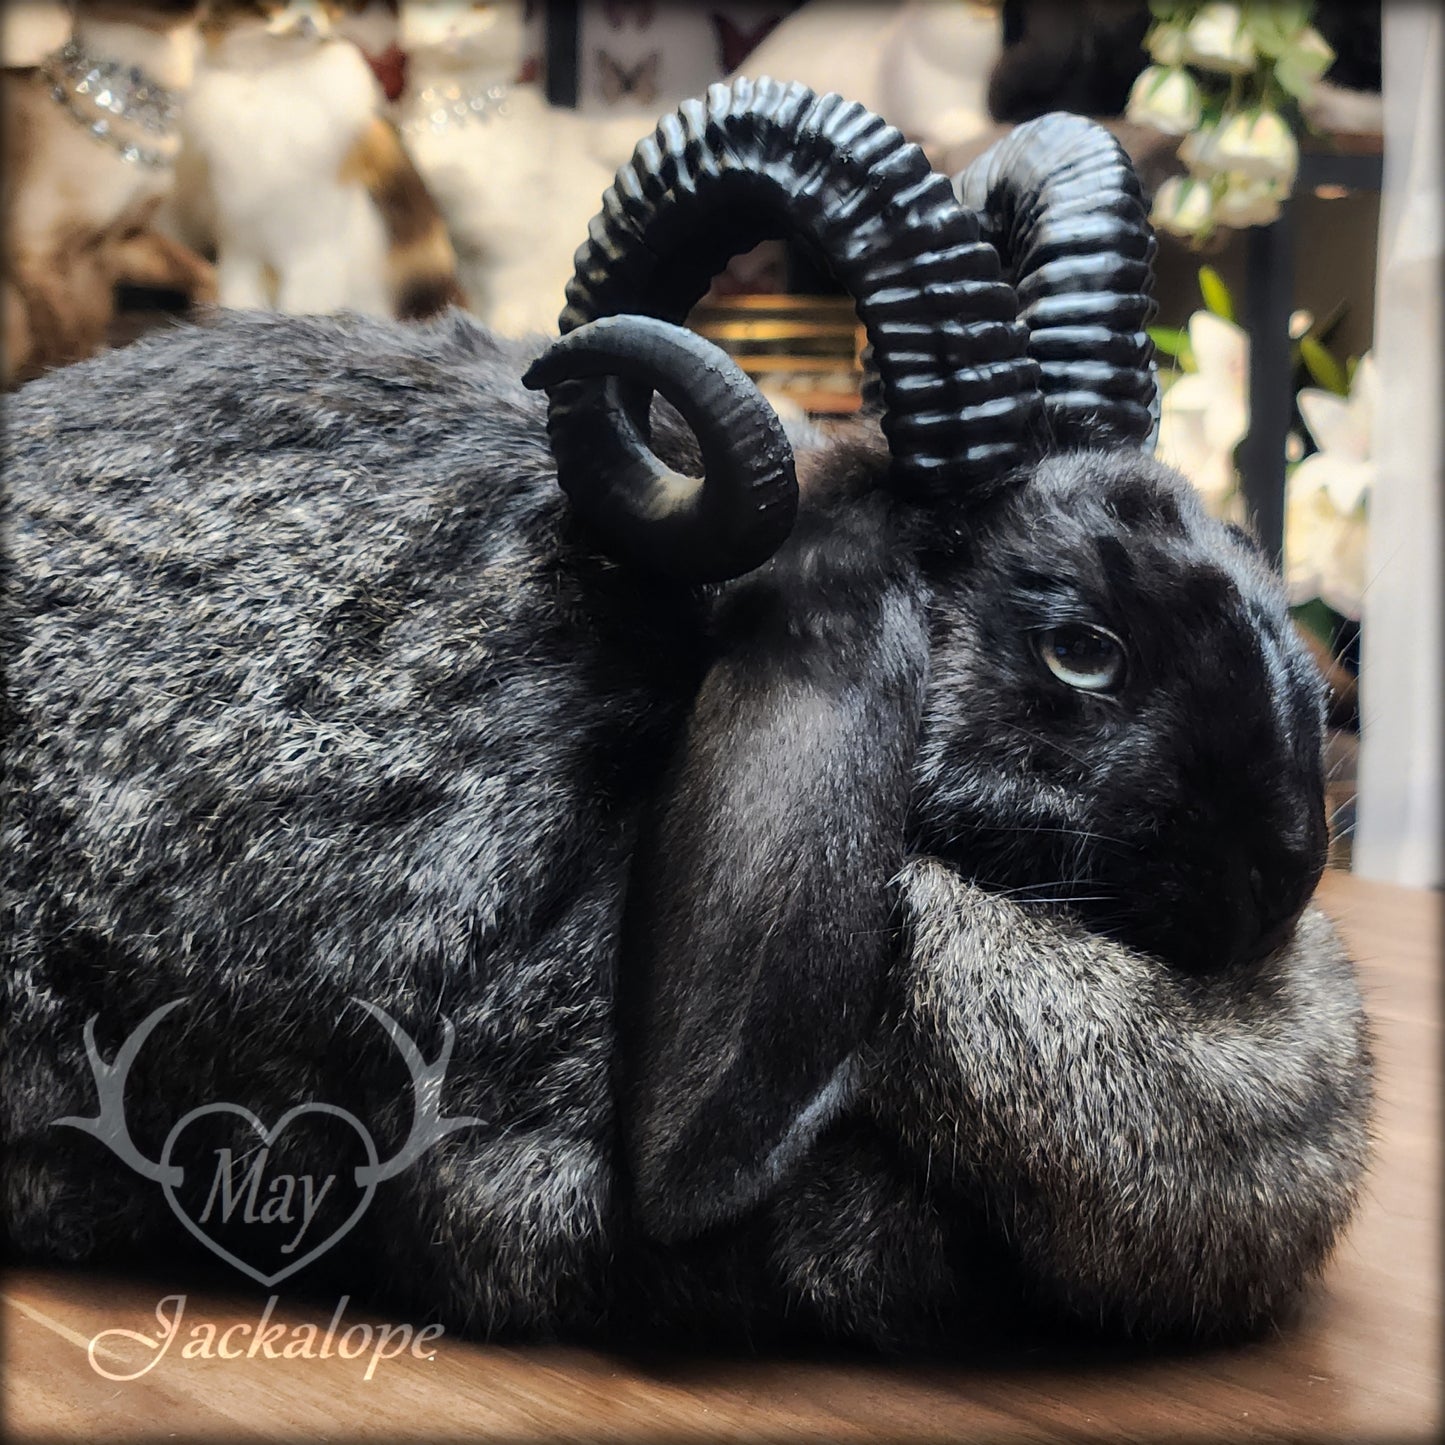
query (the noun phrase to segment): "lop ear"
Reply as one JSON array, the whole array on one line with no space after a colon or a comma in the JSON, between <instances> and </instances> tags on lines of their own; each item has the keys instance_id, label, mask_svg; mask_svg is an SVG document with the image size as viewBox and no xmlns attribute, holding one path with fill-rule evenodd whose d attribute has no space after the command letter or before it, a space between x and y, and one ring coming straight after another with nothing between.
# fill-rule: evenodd
<instances>
[{"instance_id":1,"label":"lop ear","mask_svg":"<svg viewBox=\"0 0 1445 1445\"><path fill-rule=\"evenodd\" d=\"M877 529L831 527L805 520L775 562L737 586L720 621L717 656L702 682L683 741L637 854L620 991L625 1139L640 1221L658 1239L679 1239L730 1218L758 1201L849 1096L853 1052L875 1022L889 949L892 880L901 866L911 773L929 656L923 589L908 567L886 560Z\"/></svg>"}]
</instances>

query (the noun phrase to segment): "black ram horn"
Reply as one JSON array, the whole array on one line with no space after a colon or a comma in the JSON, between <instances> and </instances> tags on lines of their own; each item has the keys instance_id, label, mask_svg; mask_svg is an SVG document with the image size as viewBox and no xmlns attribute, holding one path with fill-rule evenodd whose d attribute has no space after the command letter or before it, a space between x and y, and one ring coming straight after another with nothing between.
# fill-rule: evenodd
<instances>
[{"instance_id":1,"label":"black ram horn","mask_svg":"<svg viewBox=\"0 0 1445 1445\"><path fill-rule=\"evenodd\" d=\"M1026 334L993 248L980 238L980 221L959 204L946 178L933 172L921 150L863 106L795 84L737 78L664 118L618 174L579 254L559 326L564 335L608 315L642 313L680 324L730 257L768 237L793 234L816 249L854 298L879 372L895 484L922 500L965 499L993 487L1024 458L1039 409L1037 368L1025 355ZM564 437L576 418L602 411L617 428L645 432L646 395L612 380L558 381L549 373L552 432ZM575 504L602 530L610 528L604 502L613 489L580 460L564 481Z\"/></svg>"},{"instance_id":2,"label":"black ram horn","mask_svg":"<svg viewBox=\"0 0 1445 1445\"><path fill-rule=\"evenodd\" d=\"M1139 183L1126 152L1101 125L1077 115L1054 113L1020 125L973 162L954 181L962 205L976 212L1014 287L1029 334L1028 354L1040 364L1046 417L1054 444L1065 446L1132 444L1152 447L1159 411L1152 343L1145 328L1154 311L1152 292L1155 242Z\"/></svg>"},{"instance_id":3,"label":"black ram horn","mask_svg":"<svg viewBox=\"0 0 1445 1445\"><path fill-rule=\"evenodd\" d=\"M578 507L592 513L618 551L677 578L695 582L723 581L764 563L788 535L795 519L798 493L791 447L776 413L747 376L721 350L689 330L648 316L611 316L567 333L530 367L523 380L531 388L547 388L573 378L619 378L647 397L654 387L676 407L695 434L703 460L705 481L667 469L646 444L646 408L635 417L625 408L576 407L549 411L548 428L560 481Z\"/></svg>"}]
</instances>

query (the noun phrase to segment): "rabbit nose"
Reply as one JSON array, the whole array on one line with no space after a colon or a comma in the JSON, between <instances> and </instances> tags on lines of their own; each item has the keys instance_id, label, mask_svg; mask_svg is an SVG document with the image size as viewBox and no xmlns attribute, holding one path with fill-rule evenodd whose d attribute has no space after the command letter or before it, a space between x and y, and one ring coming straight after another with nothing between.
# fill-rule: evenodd
<instances>
[{"instance_id":1,"label":"rabbit nose","mask_svg":"<svg viewBox=\"0 0 1445 1445\"><path fill-rule=\"evenodd\" d=\"M1247 881L1255 916L1255 928L1250 953L1253 958L1264 957L1287 941L1314 890L1322 870L1322 863L1310 852L1283 854L1264 863L1257 861L1249 868Z\"/></svg>"}]
</instances>

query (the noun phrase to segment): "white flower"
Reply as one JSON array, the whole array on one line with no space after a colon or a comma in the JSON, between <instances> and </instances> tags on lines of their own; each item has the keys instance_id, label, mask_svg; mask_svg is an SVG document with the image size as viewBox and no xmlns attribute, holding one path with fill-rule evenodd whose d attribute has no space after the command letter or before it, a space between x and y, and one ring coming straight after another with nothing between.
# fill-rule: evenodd
<instances>
[{"instance_id":1,"label":"white flower","mask_svg":"<svg viewBox=\"0 0 1445 1445\"><path fill-rule=\"evenodd\" d=\"M1176 24L1155 23L1146 36L1145 46L1153 60L1161 66L1176 67L1184 63L1184 33L1182 28Z\"/></svg>"},{"instance_id":2,"label":"white flower","mask_svg":"<svg viewBox=\"0 0 1445 1445\"><path fill-rule=\"evenodd\" d=\"M1199 123L1202 113L1202 104L1197 84L1184 69L1151 66L1142 71L1132 86L1126 109L1128 119L1138 124L1148 125L1168 135L1186 135Z\"/></svg>"},{"instance_id":3,"label":"white flower","mask_svg":"<svg viewBox=\"0 0 1445 1445\"><path fill-rule=\"evenodd\" d=\"M1299 406L1306 425L1319 450L1301 466L1312 467L1342 515L1354 511L1368 495L1375 476L1373 425L1378 382L1373 355L1367 352L1356 367L1348 399L1318 388L1303 388L1299 394Z\"/></svg>"},{"instance_id":4,"label":"white flower","mask_svg":"<svg viewBox=\"0 0 1445 1445\"><path fill-rule=\"evenodd\" d=\"M1187 237L1193 237L1210 222L1212 215L1211 189L1208 182L1179 177L1169 177L1158 187L1149 219L1156 229Z\"/></svg>"},{"instance_id":5,"label":"white flower","mask_svg":"<svg viewBox=\"0 0 1445 1445\"><path fill-rule=\"evenodd\" d=\"M1235 228L1269 224L1279 218L1283 198L1282 189L1277 181L1254 178L1243 173L1230 171L1225 173L1225 190L1214 198L1214 217L1219 224Z\"/></svg>"},{"instance_id":6,"label":"white flower","mask_svg":"<svg viewBox=\"0 0 1445 1445\"><path fill-rule=\"evenodd\" d=\"M1246 29L1238 5L1224 3L1210 3L1202 8L1188 27L1183 40L1183 58L1185 62L1207 70L1245 75L1255 67L1256 49Z\"/></svg>"},{"instance_id":7,"label":"white flower","mask_svg":"<svg viewBox=\"0 0 1445 1445\"><path fill-rule=\"evenodd\" d=\"M1158 453L1162 460L1181 471L1202 494L1207 506L1218 515L1226 514L1236 487L1234 449L1247 433L1249 422L1248 384L1249 338L1241 328L1205 310L1192 315L1187 328L1197 370L1179 377L1162 396Z\"/></svg>"},{"instance_id":8,"label":"white flower","mask_svg":"<svg viewBox=\"0 0 1445 1445\"><path fill-rule=\"evenodd\" d=\"M1373 360L1368 353L1357 366L1348 400L1312 387L1299 393L1300 408L1306 424L1320 450L1297 465L1289 479L1286 494L1285 573L1292 603L1318 597L1348 618L1360 618L1365 578L1366 507L1376 477L1372 434L1377 381Z\"/></svg>"},{"instance_id":9,"label":"white flower","mask_svg":"<svg viewBox=\"0 0 1445 1445\"><path fill-rule=\"evenodd\" d=\"M1195 409L1171 403L1170 398L1175 389L1189 377L1182 377L1165 391L1162 399L1157 454L1162 461L1179 471L1199 492L1208 510L1216 516L1224 516L1237 486L1232 460L1225 454L1210 446L1205 435L1204 415Z\"/></svg>"},{"instance_id":10,"label":"white flower","mask_svg":"<svg viewBox=\"0 0 1445 1445\"><path fill-rule=\"evenodd\" d=\"M1295 135L1288 124L1276 111L1266 109L1253 113L1237 113L1221 123L1209 146L1210 159L1216 170L1234 172L1256 179L1280 182L1286 192L1292 186L1298 169L1299 153Z\"/></svg>"},{"instance_id":11,"label":"white flower","mask_svg":"<svg viewBox=\"0 0 1445 1445\"><path fill-rule=\"evenodd\" d=\"M1285 578L1290 602L1295 605L1319 598L1342 615L1357 621L1361 615L1365 577L1366 527L1363 513L1345 519L1334 509L1323 491L1296 484L1298 468L1286 485L1285 550Z\"/></svg>"},{"instance_id":12,"label":"white flower","mask_svg":"<svg viewBox=\"0 0 1445 1445\"><path fill-rule=\"evenodd\" d=\"M1178 148L1178 155L1194 176L1207 179L1222 169L1217 157L1218 125L1210 124L1200 126L1185 137Z\"/></svg>"}]
</instances>

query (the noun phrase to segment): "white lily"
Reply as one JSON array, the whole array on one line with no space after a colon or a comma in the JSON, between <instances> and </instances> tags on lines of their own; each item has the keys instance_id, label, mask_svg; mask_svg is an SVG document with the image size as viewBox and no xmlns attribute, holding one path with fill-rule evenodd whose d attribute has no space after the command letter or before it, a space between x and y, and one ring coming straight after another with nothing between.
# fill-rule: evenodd
<instances>
[{"instance_id":1,"label":"white lily","mask_svg":"<svg viewBox=\"0 0 1445 1445\"><path fill-rule=\"evenodd\" d=\"M1170 403L1171 394L1184 378L1180 377L1164 392L1161 408L1157 453L1161 460L1181 473L1199 492L1208 510L1215 516L1229 516L1231 500L1237 491L1237 481L1232 461L1228 455L1209 445L1205 432L1203 414L1192 408Z\"/></svg>"},{"instance_id":2,"label":"white lily","mask_svg":"<svg viewBox=\"0 0 1445 1445\"><path fill-rule=\"evenodd\" d=\"M1220 516L1233 515L1237 484L1233 451L1249 430L1248 376L1250 343L1243 329L1206 310L1193 314L1187 328L1197 370L1179 377L1162 396L1158 453L1162 460L1181 471L1202 495L1209 510Z\"/></svg>"},{"instance_id":3,"label":"white lily","mask_svg":"<svg viewBox=\"0 0 1445 1445\"><path fill-rule=\"evenodd\" d=\"M1311 387L1299 393L1300 410L1319 451L1300 462L1288 479L1286 498L1285 572L1291 600L1297 603L1319 597L1343 616L1360 618L1365 578L1366 511L1376 472L1373 443L1373 422L1378 382L1372 356L1368 354L1358 363L1348 399Z\"/></svg>"},{"instance_id":4,"label":"white lily","mask_svg":"<svg viewBox=\"0 0 1445 1445\"><path fill-rule=\"evenodd\" d=\"M1202 102L1197 84L1185 69L1150 66L1140 73L1131 88L1126 109L1127 118L1134 123L1148 125L1168 135L1186 135L1198 125L1202 115Z\"/></svg>"},{"instance_id":5,"label":"white lily","mask_svg":"<svg viewBox=\"0 0 1445 1445\"><path fill-rule=\"evenodd\" d=\"M1255 67L1256 48L1244 24L1239 6L1227 3L1210 3L1202 7L1188 27L1183 38L1183 60L1204 70L1245 75Z\"/></svg>"}]
</instances>

